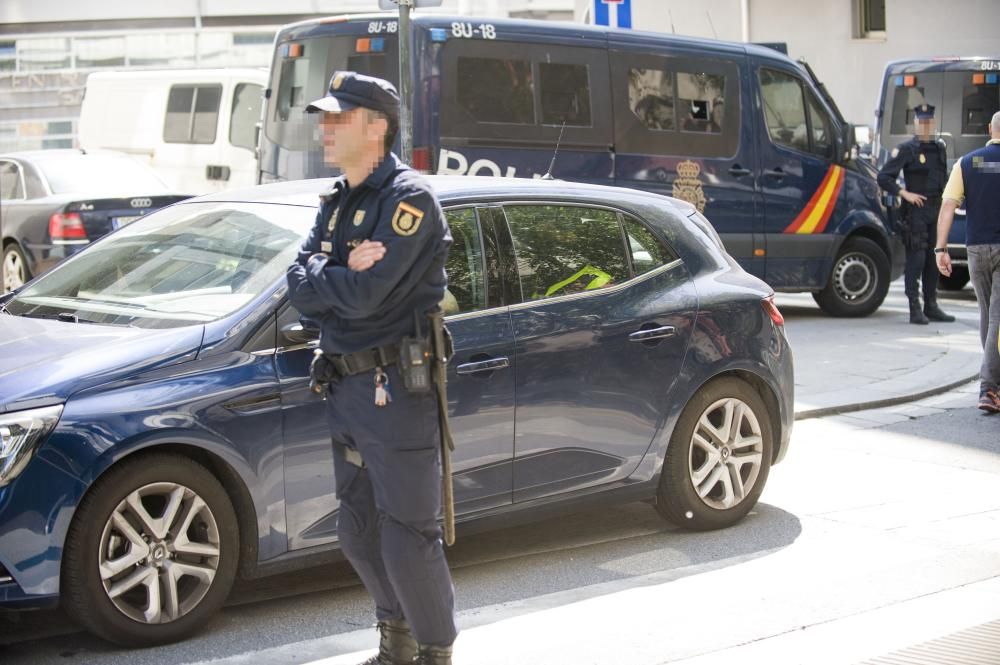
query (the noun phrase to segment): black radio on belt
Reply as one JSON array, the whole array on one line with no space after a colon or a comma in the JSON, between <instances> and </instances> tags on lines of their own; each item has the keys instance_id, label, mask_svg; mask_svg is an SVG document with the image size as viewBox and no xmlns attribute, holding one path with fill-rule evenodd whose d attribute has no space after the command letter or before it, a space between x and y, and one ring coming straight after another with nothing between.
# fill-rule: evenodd
<instances>
[{"instance_id":1,"label":"black radio on belt","mask_svg":"<svg viewBox=\"0 0 1000 665\"><path fill-rule=\"evenodd\" d=\"M408 392L416 394L429 393L432 389L432 350L430 337L423 334L419 314L415 312L415 337L406 336L400 341L398 363L404 386Z\"/></svg>"}]
</instances>

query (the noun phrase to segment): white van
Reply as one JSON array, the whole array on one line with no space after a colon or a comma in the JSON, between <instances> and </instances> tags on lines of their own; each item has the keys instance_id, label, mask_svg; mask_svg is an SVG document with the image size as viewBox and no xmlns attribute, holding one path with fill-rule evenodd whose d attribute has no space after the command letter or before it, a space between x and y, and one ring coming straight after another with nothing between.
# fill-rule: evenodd
<instances>
[{"instance_id":1,"label":"white van","mask_svg":"<svg viewBox=\"0 0 1000 665\"><path fill-rule=\"evenodd\" d=\"M266 69L197 69L189 70L126 71L93 73L88 76L78 129L80 147L86 150L111 149L127 153L146 161L174 191L199 194L255 184L256 167L255 142L263 93L268 74Z\"/></svg>"}]
</instances>

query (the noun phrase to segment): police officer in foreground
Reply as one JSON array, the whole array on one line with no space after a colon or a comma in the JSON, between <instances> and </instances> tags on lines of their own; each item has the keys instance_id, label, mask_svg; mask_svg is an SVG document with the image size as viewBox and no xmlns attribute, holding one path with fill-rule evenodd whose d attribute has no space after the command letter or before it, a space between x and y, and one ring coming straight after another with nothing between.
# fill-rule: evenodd
<instances>
[{"instance_id":1,"label":"police officer in foreground","mask_svg":"<svg viewBox=\"0 0 1000 665\"><path fill-rule=\"evenodd\" d=\"M442 504L438 396L412 374L414 356L406 350L428 333L427 312L435 309L446 293L445 262L451 236L441 208L427 181L390 151L398 130L398 93L389 82L351 72L335 72L326 96L311 103L305 111L319 114L325 163L341 168L343 175L321 195L316 223L287 275L291 302L303 316L321 325L320 349L314 361L313 378L329 379L327 412L332 433L339 512L338 535L342 549L375 601L380 650L366 665L449 665L456 634L453 588L437 519Z\"/></svg>"},{"instance_id":2,"label":"police officer in foreground","mask_svg":"<svg viewBox=\"0 0 1000 665\"><path fill-rule=\"evenodd\" d=\"M878 173L878 183L882 189L903 199L899 217L906 253L904 278L905 292L909 302L909 323L927 325L929 321L952 322L956 318L941 311L936 298L938 271L932 249L936 238L936 225L942 194L947 177L946 145L941 141L933 138L935 107L925 103L914 108L915 136L892 150L891 157ZM899 186L896 181L902 169L906 188ZM921 309L918 282L922 282L924 305Z\"/></svg>"}]
</instances>

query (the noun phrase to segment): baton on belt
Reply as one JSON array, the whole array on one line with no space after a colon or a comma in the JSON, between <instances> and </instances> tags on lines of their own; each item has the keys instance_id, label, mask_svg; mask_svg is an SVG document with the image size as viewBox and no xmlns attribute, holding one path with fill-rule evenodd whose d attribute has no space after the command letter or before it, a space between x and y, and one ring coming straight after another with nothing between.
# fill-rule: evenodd
<instances>
[{"instance_id":1,"label":"baton on belt","mask_svg":"<svg viewBox=\"0 0 1000 665\"><path fill-rule=\"evenodd\" d=\"M454 446L449 424L446 384L447 364L450 358L450 350L446 344L443 312L439 307L427 313L431 325L433 349L433 377L438 397L442 466L442 493L444 513L444 541L449 547L455 543L455 520L451 460L450 456Z\"/></svg>"}]
</instances>

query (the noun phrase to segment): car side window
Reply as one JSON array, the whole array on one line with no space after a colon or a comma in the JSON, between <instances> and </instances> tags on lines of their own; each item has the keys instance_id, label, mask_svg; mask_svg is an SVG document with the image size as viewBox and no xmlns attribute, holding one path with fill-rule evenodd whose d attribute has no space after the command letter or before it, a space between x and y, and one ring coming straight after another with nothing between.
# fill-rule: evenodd
<instances>
[{"instance_id":1,"label":"car side window","mask_svg":"<svg viewBox=\"0 0 1000 665\"><path fill-rule=\"evenodd\" d=\"M12 200L25 198L25 195L19 169L16 163L9 161L0 161L0 200Z\"/></svg>"},{"instance_id":2,"label":"car side window","mask_svg":"<svg viewBox=\"0 0 1000 665\"><path fill-rule=\"evenodd\" d=\"M678 256L675 252L660 241L650 230L637 220L627 216L623 219L633 268L636 275L640 275L676 260Z\"/></svg>"},{"instance_id":3,"label":"car side window","mask_svg":"<svg viewBox=\"0 0 1000 665\"><path fill-rule=\"evenodd\" d=\"M172 85L168 97L163 133L164 142L172 143L210 144L215 142L222 91L222 86L217 84L207 85Z\"/></svg>"},{"instance_id":4,"label":"car side window","mask_svg":"<svg viewBox=\"0 0 1000 665\"><path fill-rule=\"evenodd\" d=\"M797 78L784 72L765 68L761 68L759 73L765 120L770 138L773 143L804 152L809 151L809 138L807 133L806 114L801 84Z\"/></svg>"},{"instance_id":5,"label":"car side window","mask_svg":"<svg viewBox=\"0 0 1000 665\"><path fill-rule=\"evenodd\" d=\"M441 306L446 316L484 309L487 305L483 263L483 247L476 214L473 208L446 211L446 216L453 240L446 262L448 286Z\"/></svg>"},{"instance_id":6,"label":"car side window","mask_svg":"<svg viewBox=\"0 0 1000 665\"><path fill-rule=\"evenodd\" d=\"M234 92L230 120L229 140L232 145L250 150L255 150L255 132L256 124L260 119L263 87L257 84L241 83L236 86Z\"/></svg>"},{"instance_id":7,"label":"car side window","mask_svg":"<svg viewBox=\"0 0 1000 665\"><path fill-rule=\"evenodd\" d=\"M512 205L504 208L515 250L517 269L521 282L522 300L537 300L580 292L597 290L627 280L629 273L622 232L616 212L585 207L550 205Z\"/></svg>"}]
</instances>

